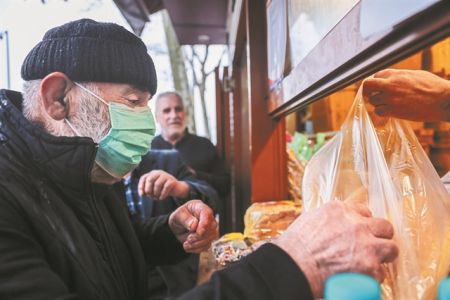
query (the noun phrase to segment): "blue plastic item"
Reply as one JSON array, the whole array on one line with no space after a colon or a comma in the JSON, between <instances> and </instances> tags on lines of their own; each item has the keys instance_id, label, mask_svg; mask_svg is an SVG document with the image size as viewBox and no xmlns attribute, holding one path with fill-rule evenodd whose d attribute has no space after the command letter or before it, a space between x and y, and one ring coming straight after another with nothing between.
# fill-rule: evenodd
<instances>
[{"instance_id":1,"label":"blue plastic item","mask_svg":"<svg viewBox=\"0 0 450 300\"><path fill-rule=\"evenodd\" d=\"M450 300L450 277L447 278L442 280L439 285L438 292L438 300Z\"/></svg>"},{"instance_id":2,"label":"blue plastic item","mask_svg":"<svg viewBox=\"0 0 450 300\"><path fill-rule=\"evenodd\" d=\"M332 276L327 280L324 293L325 297L325 300L381 300L381 291L379 283L373 278L364 274L354 273L340 273Z\"/></svg>"}]
</instances>

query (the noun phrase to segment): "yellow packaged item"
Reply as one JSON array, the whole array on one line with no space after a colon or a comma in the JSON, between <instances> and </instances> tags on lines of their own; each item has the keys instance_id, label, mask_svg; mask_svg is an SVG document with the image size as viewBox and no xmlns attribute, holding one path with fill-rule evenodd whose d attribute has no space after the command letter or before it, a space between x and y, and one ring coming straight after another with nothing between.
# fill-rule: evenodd
<instances>
[{"instance_id":1,"label":"yellow packaged item","mask_svg":"<svg viewBox=\"0 0 450 300\"><path fill-rule=\"evenodd\" d=\"M241 259L242 257L247 255L252 252L251 248L246 242L242 233L236 232L226 234L216 241L212 243L212 251L216 261L220 266L225 266L230 263L235 262Z\"/></svg>"},{"instance_id":2,"label":"yellow packaged item","mask_svg":"<svg viewBox=\"0 0 450 300\"><path fill-rule=\"evenodd\" d=\"M303 203L305 211L314 209L329 201L336 200L367 204L374 216L388 219L394 226L394 238L399 246L399 256L393 263L386 265L386 278L382 285L383 300L427 300L436 299L437 284L448 274L450 267L450 198L437 173L407 122L395 119L387 119L382 128L375 129L365 107L360 89L347 118L337 135L312 157L306 168L303 181Z\"/></svg>"}]
</instances>

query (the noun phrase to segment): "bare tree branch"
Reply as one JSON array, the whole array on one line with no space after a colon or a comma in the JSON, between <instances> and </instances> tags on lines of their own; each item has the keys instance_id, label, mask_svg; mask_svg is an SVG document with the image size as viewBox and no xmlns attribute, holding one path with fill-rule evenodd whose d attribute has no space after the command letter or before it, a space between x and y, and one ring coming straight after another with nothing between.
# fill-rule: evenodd
<instances>
[{"instance_id":1,"label":"bare tree branch","mask_svg":"<svg viewBox=\"0 0 450 300\"><path fill-rule=\"evenodd\" d=\"M195 52L194 45L193 47L192 45L187 48L191 50L191 56L189 57L187 57L187 59L191 67L192 76L193 78L193 82L194 86L199 86L199 80L197 74L195 70L195 59L198 58L198 54Z\"/></svg>"},{"instance_id":2,"label":"bare tree branch","mask_svg":"<svg viewBox=\"0 0 450 300\"><path fill-rule=\"evenodd\" d=\"M192 49L193 56L196 60L197 59L198 62L201 62L201 60L197 52L196 52L194 47L196 46L190 46L191 50Z\"/></svg>"},{"instance_id":3,"label":"bare tree branch","mask_svg":"<svg viewBox=\"0 0 450 300\"><path fill-rule=\"evenodd\" d=\"M208 57L209 51L209 46L211 45L206 45L205 53L204 58L201 62L202 65L205 65L206 63L206 61Z\"/></svg>"},{"instance_id":4,"label":"bare tree branch","mask_svg":"<svg viewBox=\"0 0 450 300\"><path fill-rule=\"evenodd\" d=\"M200 100L204 126L206 133L205 135L209 138L211 137L211 128L209 124L209 118L207 109L206 92L206 82L208 77L214 72L215 72L215 68L209 71L206 71L206 65L212 48L208 45L198 46L200 45L194 46L184 46L185 59L188 65L191 69L192 79L191 85L193 95L195 89L197 89ZM221 66L222 60L226 53L226 49L224 48L217 64Z\"/></svg>"}]
</instances>

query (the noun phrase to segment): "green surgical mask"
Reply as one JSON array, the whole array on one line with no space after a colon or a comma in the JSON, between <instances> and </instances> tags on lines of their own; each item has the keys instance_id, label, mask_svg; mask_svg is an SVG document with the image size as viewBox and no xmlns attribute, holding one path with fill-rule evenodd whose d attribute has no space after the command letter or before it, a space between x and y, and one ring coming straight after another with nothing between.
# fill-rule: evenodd
<instances>
[{"instance_id":1,"label":"green surgical mask","mask_svg":"<svg viewBox=\"0 0 450 300\"><path fill-rule=\"evenodd\" d=\"M99 141L99 147L95 159L98 165L108 173L116 178L121 178L129 172L136 168L140 162L142 157L149 151L150 145L155 133L155 126L154 119L149 107L141 107L131 108L123 104L112 102L107 102L103 99L81 85L75 82L76 85L96 98L108 106L111 122L111 128L104 138ZM80 135L70 123L66 120L67 123L77 135Z\"/></svg>"}]
</instances>

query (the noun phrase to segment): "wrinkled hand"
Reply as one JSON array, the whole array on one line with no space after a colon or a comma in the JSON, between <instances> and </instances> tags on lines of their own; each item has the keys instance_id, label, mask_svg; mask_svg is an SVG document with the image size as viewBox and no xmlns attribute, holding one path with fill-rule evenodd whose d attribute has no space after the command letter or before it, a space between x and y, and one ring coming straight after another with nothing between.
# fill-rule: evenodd
<instances>
[{"instance_id":1,"label":"wrinkled hand","mask_svg":"<svg viewBox=\"0 0 450 300\"><path fill-rule=\"evenodd\" d=\"M189 193L189 186L186 182L177 180L175 177L164 171L160 170L154 170L141 176L138 186L138 192L140 196L146 196L151 197L157 200L163 200L170 196L181 198L187 197Z\"/></svg>"},{"instance_id":2,"label":"wrinkled hand","mask_svg":"<svg viewBox=\"0 0 450 300\"><path fill-rule=\"evenodd\" d=\"M170 215L169 220L169 226L177 238L183 245L184 251L192 253L199 253L206 250L210 247L212 241L218 238L218 227L212 211L206 204L199 200L191 200L181 206Z\"/></svg>"},{"instance_id":3,"label":"wrinkled hand","mask_svg":"<svg viewBox=\"0 0 450 300\"><path fill-rule=\"evenodd\" d=\"M398 255L398 248L392 239L393 235L393 228L388 221L378 218L372 218L368 208L360 204L349 205L337 201L333 201L313 211L301 215L274 243L290 255L302 270L309 282L315 297L322 297L324 283L328 277L336 273L347 272L363 273L372 276L381 282L385 278L381 264L393 261Z\"/></svg>"},{"instance_id":4,"label":"wrinkled hand","mask_svg":"<svg viewBox=\"0 0 450 300\"><path fill-rule=\"evenodd\" d=\"M375 74L373 78L366 79L363 83L363 95L371 104L375 106L375 111L378 115L406 119L416 121L450 121L450 82L429 72L420 70L404 70L386 69Z\"/></svg>"}]
</instances>

